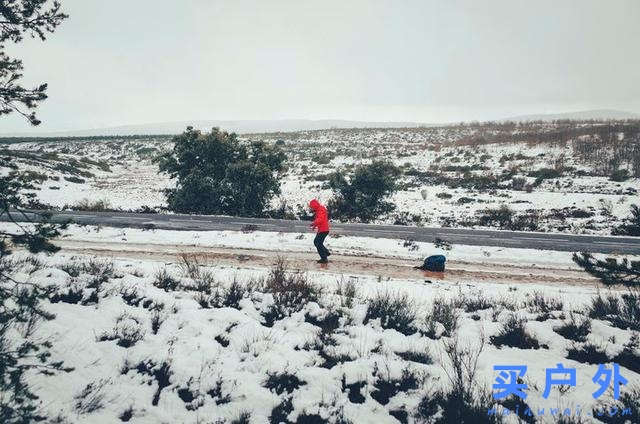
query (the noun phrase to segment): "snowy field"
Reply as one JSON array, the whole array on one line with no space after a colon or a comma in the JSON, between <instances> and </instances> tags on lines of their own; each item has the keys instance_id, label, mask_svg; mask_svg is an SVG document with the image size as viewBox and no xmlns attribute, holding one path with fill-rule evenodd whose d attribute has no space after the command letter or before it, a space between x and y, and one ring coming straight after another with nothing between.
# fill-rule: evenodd
<instances>
[{"instance_id":1,"label":"snowy field","mask_svg":"<svg viewBox=\"0 0 640 424\"><path fill-rule=\"evenodd\" d=\"M15 280L57 287L45 307L57 317L40 325L37 335L53 341L53 359L63 360L75 370L53 376L30 375L47 413L69 423L157 422L176 423L454 423L453 411L462 411L480 422L501 422L489 410L499 411L502 422L600 422L596 417L605 407L618 406L614 422L637 422L638 385L640 373L640 324L624 313L624 292L597 287L532 284L468 284L449 278L426 283L422 277L381 279L377 276L331 273L331 268L301 273L276 262L267 267L213 263L197 253L197 248L274 249L285 258L310 247L309 237L271 233L151 231L72 226L61 242L118 243L122 246L146 244L162 252L171 244L193 249L164 259L122 257L116 252L108 256L62 253L30 259L24 252L13 255L19 265ZM572 267L569 255L513 249L455 246L445 252L453 261L501 264L510 261L532 267L542 256L551 258L536 265L562 269ZM335 255L387 256L411 262L435 246L420 243L417 254L394 240L342 237L329 241ZM491 399L496 365L526 365L526 398ZM611 368L613 362L620 364L620 374L630 382L621 388L621 401L633 415L622 415L622 403L615 403L611 386L596 401L591 395L600 387L592 381L600 363ZM545 370L559 364L576 370L576 386L554 385L545 398ZM602 303L617 301L616 311L602 312ZM506 415L505 409L518 410L521 421L514 414Z\"/></svg>"},{"instance_id":2,"label":"snowy field","mask_svg":"<svg viewBox=\"0 0 640 424\"><path fill-rule=\"evenodd\" d=\"M640 329L637 292L605 288L575 265L569 253L509 248L423 243L413 241L331 235L327 243L332 252L329 266L316 265L311 234L220 231L199 232L131 229L71 225L57 241L62 251L52 256L31 256L19 250L10 257L14 281L53 288L43 306L56 315L54 320L26 324L24 332L37 327L35 336L52 343L52 360L61 360L73 370L48 376L33 370L28 377L51 423L444 423L639 423ZM481 227L486 210L507 205L525 227L512 229L607 235L629 215L630 205L637 204L640 179L612 174L608 148L617 149L625 137L616 133L604 150L589 133L592 123L577 127L577 136L554 138L555 124L530 124L519 128L456 126L437 128L332 130L243 135L244 140L261 139L281 147L288 154L287 169L281 179L282 193L272 204L301 217L309 198L330 199L326 176L333 171L348 173L357 165L381 159L390 160L403 171L392 199L397 209L377 222L411 225ZM39 185L30 206L85 210L164 211L164 190L173 183L158 173L154 158L172 147L169 137L18 142L0 146L0 173L18 172ZM428 273L414 269L427 255L447 255L446 273ZM575 373L575 383L556 373L557 384L548 385L547 371L561 366ZM527 395L494 398L508 379ZM615 167L632 174L636 165L628 154ZM627 384L612 383L598 384L615 370ZM527 366L502 375L496 366ZM0 222L0 230L16 231L10 224Z\"/></svg>"},{"instance_id":3,"label":"snowy field","mask_svg":"<svg viewBox=\"0 0 640 424\"><path fill-rule=\"evenodd\" d=\"M390 160L404 171L398 181L399 189L391 198L397 210L378 222L428 226L483 227L478 218L487 210L506 205L523 219L523 230L529 230L595 234L607 234L629 216L630 205L637 202L640 179L627 177L615 182L602 164L608 161L594 154L586 155L581 147L586 135L560 142L561 136L543 142L534 140L554 130L553 124L529 124L530 127L507 131L497 129L466 127L326 130L285 133L244 135L243 139L262 140L279 145L288 155L287 170L281 179L282 195L273 200L273 208L284 204L294 214L302 214L310 198L316 197L325 202L332 196L327 184L327 176L334 171L347 173L359 164L382 159ZM0 172L27 171L33 180L42 182L35 205L82 209L102 201L101 207L125 210L159 209L165 206L163 191L173 183L164 175L158 175L154 157L171 148L170 138L99 139L26 142L0 145ZM620 168L632 174L630 155L618 159ZM479 138L489 139L494 136L500 141L486 144L473 141ZM527 131L532 134L533 141L521 135Z\"/></svg>"},{"instance_id":4,"label":"snowy field","mask_svg":"<svg viewBox=\"0 0 640 424\"><path fill-rule=\"evenodd\" d=\"M578 269L573 263L570 252L554 252L531 249L506 248L502 247L457 245L438 246L431 243L382 238L375 238L348 236L338 236L332 233L327 240L334 253L341 255L368 257L401 258L418 265L424 257L430 255L446 255L448 260L492 264L518 264L524 266L564 267ZM190 231L148 230L138 229L71 225L64 233L63 240L119 243L124 247L133 244L168 245L203 247L215 247L243 249L269 250L283 255L294 252L315 251L313 245L314 233L277 233L261 231L242 232L234 231ZM0 222L0 228L12 228L13 224Z\"/></svg>"}]
</instances>

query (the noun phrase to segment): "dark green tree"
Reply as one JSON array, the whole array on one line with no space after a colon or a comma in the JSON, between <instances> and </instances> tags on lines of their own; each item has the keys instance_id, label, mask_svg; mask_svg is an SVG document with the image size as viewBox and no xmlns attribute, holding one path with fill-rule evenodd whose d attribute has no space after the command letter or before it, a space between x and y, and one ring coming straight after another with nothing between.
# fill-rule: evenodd
<instances>
[{"instance_id":1,"label":"dark green tree","mask_svg":"<svg viewBox=\"0 0 640 424\"><path fill-rule=\"evenodd\" d=\"M18 281L13 278L17 262L11 257L11 249L20 246L33 253L43 252L52 253L59 249L48 240L59 235L64 226L47 223L49 215L41 214L37 222L25 224L15 223L16 214L29 218L21 209L35 196L24 192L36 188L20 171L0 177L0 214L13 224L13 229L0 231L0 423L28 423L44 420L37 397L26 381L26 374L36 371L47 375L57 371L68 371L61 362L51 361L51 342L33 339L33 334L39 321L55 318L42 307L41 301L48 298L52 288ZM52 32L67 16L60 11L60 5L57 1L39 0L0 0L0 116L15 112L22 114L32 126L40 123L32 109L46 98L46 83L33 88L25 88L18 83L22 76L23 65L19 59L10 58L5 52L6 43L20 43L25 35L45 40L46 33Z\"/></svg>"},{"instance_id":2,"label":"dark green tree","mask_svg":"<svg viewBox=\"0 0 640 424\"><path fill-rule=\"evenodd\" d=\"M9 43L18 43L22 41L25 35L45 41L47 33L53 32L60 23L69 16L61 12L61 6L58 1L40 0L0 0L0 115L16 112L24 116L33 125L38 125L40 122L32 110L42 101L46 99L47 84L43 83L31 88L24 88L19 82L22 77L23 65L21 60L9 57L5 52L5 46Z\"/></svg>"},{"instance_id":3,"label":"dark green tree","mask_svg":"<svg viewBox=\"0 0 640 424\"><path fill-rule=\"evenodd\" d=\"M608 286L622 285L631 289L640 289L640 261L630 261L626 258L619 260L613 258L597 259L591 254L587 253L573 254L573 261L587 272L597 278L604 284Z\"/></svg>"},{"instance_id":4,"label":"dark green tree","mask_svg":"<svg viewBox=\"0 0 640 424\"><path fill-rule=\"evenodd\" d=\"M50 224L46 222L48 214L41 214L42 221L28 224L14 222L16 215L24 214L21 207L28 196L22 190L35 187L15 176L0 177L0 215L6 216L16 229L12 230L0 230L0 423L31 423L45 418L39 411L40 406L37 396L25 381L26 374L32 371L48 374L58 371L71 371L63 367L63 363L51 361L51 341L32 339L38 321L52 319L56 317L43 308L41 301L47 299L54 288L18 281L13 278L16 263L11 256L13 247L23 246L31 253L47 252L52 254L60 249L50 242L51 238L58 236L65 225Z\"/></svg>"},{"instance_id":5,"label":"dark green tree","mask_svg":"<svg viewBox=\"0 0 640 424\"><path fill-rule=\"evenodd\" d=\"M209 133L203 133L190 127L184 133L173 138L174 148L158 158L160 172L167 173L171 178L176 180L176 187L166 191L168 205L171 210L183 213L214 214L224 214L255 217L263 215L273 197L281 192L277 175L283 171L285 156L281 150L261 142L241 142L234 133L228 133L215 128Z\"/></svg>"},{"instance_id":6,"label":"dark green tree","mask_svg":"<svg viewBox=\"0 0 640 424\"><path fill-rule=\"evenodd\" d=\"M334 196L329 202L328 207L332 218L351 220L356 219L362 222L368 222L394 210L396 205L385 200L389 196L394 193L397 188L395 181L400 174L400 170L391 163L382 161L377 161L370 164L358 166L348 178L341 173L337 172L332 175L329 181L329 186L334 192Z\"/></svg>"}]
</instances>

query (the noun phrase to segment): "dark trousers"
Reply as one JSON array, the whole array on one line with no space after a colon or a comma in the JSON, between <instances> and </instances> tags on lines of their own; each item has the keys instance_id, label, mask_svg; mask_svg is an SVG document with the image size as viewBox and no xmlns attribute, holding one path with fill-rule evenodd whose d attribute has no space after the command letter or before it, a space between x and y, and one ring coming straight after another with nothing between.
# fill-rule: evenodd
<instances>
[{"instance_id":1,"label":"dark trousers","mask_svg":"<svg viewBox=\"0 0 640 424\"><path fill-rule=\"evenodd\" d=\"M329 233L328 231L326 232L318 232L315 237L314 242L314 244L318 252L318 253L323 260L327 259L328 255L330 254L327 248L323 244L326 237L327 237Z\"/></svg>"}]
</instances>

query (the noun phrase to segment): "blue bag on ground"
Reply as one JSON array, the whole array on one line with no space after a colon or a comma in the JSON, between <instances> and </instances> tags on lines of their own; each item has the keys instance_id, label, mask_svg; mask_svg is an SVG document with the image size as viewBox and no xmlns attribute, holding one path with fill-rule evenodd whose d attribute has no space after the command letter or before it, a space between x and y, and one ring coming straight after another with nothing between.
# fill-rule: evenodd
<instances>
[{"instance_id":1,"label":"blue bag on ground","mask_svg":"<svg viewBox=\"0 0 640 424\"><path fill-rule=\"evenodd\" d=\"M416 268L428 271L443 272L445 268L446 257L442 255L433 255L425 258L423 265Z\"/></svg>"}]
</instances>

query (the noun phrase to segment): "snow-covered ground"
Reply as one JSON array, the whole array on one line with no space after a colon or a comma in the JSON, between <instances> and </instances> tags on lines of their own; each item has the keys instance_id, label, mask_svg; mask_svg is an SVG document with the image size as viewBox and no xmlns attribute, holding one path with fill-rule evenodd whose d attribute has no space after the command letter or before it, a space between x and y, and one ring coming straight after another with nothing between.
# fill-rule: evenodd
<instances>
[{"instance_id":1,"label":"snow-covered ground","mask_svg":"<svg viewBox=\"0 0 640 424\"><path fill-rule=\"evenodd\" d=\"M288 169L281 179L282 194L272 202L275 208L284 202L295 214L304 208L310 198L316 197L325 202L333 196L326 184L326 176L333 171L347 172L356 165L380 159L390 160L404 171L398 181L400 188L390 199L398 207L394 213L381 218L379 222L437 226L477 226L477 218L486 209L506 205L518 214L527 215L538 231L557 231L575 233L606 234L629 215L630 205L638 202L639 178L630 178L622 182L613 181L596 169L598 165L580 158L573 140L563 143L527 143L523 141L477 145L467 145L460 142L480 133L471 127L453 127L439 128L330 130L243 136L279 144L288 156ZM0 158L16 155L12 160L14 169L31 172L44 181L37 194L39 202L59 207L75 207L86 198L91 204L102 199L107 207L130 210L146 207L156 208L165 206L163 190L173 185L166 175L158 174L153 157L171 147L171 139L129 139L64 140L56 142L30 142L7 144ZM486 188L454 187L445 180L477 178L493 175L499 180ZM560 176L536 181L535 172L544 168L558 171ZM9 161L0 161L0 173L10 172ZM540 124L539 133L549 132L548 124ZM484 129L482 135L492 134L490 130Z\"/></svg>"},{"instance_id":2,"label":"snow-covered ground","mask_svg":"<svg viewBox=\"0 0 640 424\"><path fill-rule=\"evenodd\" d=\"M153 157L169 143L165 140L138 140L94 141L48 143L24 143L12 144L5 146L13 152L20 151L13 159L13 169L0 159L0 174L4 175L13 170L33 173L33 178L42 182L38 188L38 199L42 204L58 207L73 206L84 200L105 202L105 206L129 210L135 209L145 206L156 207L164 204L163 190L171 185L167 176L158 175L156 164L152 163Z\"/></svg>"},{"instance_id":3,"label":"snow-covered ground","mask_svg":"<svg viewBox=\"0 0 640 424\"><path fill-rule=\"evenodd\" d=\"M436 246L432 243L418 242L413 241L409 243L394 239L331 235L326 241L334 253L353 256L399 258L419 263L425 256L442 254L447 256L449 261L459 261L489 264L518 264L524 266L532 266L561 267L578 269L573 263L570 252L554 252L537 250L486 246L453 245L446 247ZM315 234L278 233L259 231L248 232L228 231L190 231L146 230L138 229L71 225L63 236L64 240L119 243L124 247L131 244L172 245L268 250L281 253L314 251L312 240ZM0 222L0 228L12 229L12 224Z\"/></svg>"},{"instance_id":4,"label":"snow-covered ground","mask_svg":"<svg viewBox=\"0 0 640 424\"><path fill-rule=\"evenodd\" d=\"M147 231L73 226L61 241L96 243L144 244L162 252L171 244L194 248L171 259L101 257L65 252L49 257L39 256L40 263L24 263L14 278L30 283L59 286L47 307L57 318L42 323L37 334L53 341L53 358L62 360L75 371L52 376L30 375L45 410L75 423L110 423L128 419L142 423L173 422L187 423L206 422L337 422L342 423L453 422L442 409L463 406L447 403L437 392L450 393L455 370L452 360L477 357L476 375L469 384L476 396L490 392L498 374L492 368L497 365L526 365L527 403L539 422L558 422L551 409L581 411L582 422L595 422L591 408L613 400L611 388L597 401L591 395L599 386L592 381L600 363L621 363L621 374L630 382L620 392L629 394L640 382L640 347L631 328L607 317L588 317L594 296L620 295L598 287L547 285L462 284L450 278L426 284L422 279L381 279L376 275L334 274L330 269L293 272L283 279L268 268L247 265L212 264L199 258L196 248L277 249L286 257L310 247L309 237L272 233ZM453 260L499 265L510 261L528 266L571 267L570 255L513 249L454 246L445 253ZM412 261L435 246L421 243L417 253L393 240L341 237L330 241L336 255L385 256ZM559 364L576 369L576 387L554 386L545 399L545 370ZM477 403L477 422L491 422L483 419L496 402L490 396ZM521 325L532 339L520 335L502 340L499 335ZM592 346L602 357L582 352ZM530 346L509 347L512 341ZM518 422L513 414L504 421Z\"/></svg>"},{"instance_id":5,"label":"snow-covered ground","mask_svg":"<svg viewBox=\"0 0 640 424\"><path fill-rule=\"evenodd\" d=\"M487 412L515 410L503 422L600 422L591 415L605 405L613 405L611 384L597 401L592 395L598 388L596 371L611 370L615 362L628 383L620 388L625 409L617 410L616 422L638 422L640 347L637 293L605 288L575 266L569 253L479 246L439 245L402 240L331 236L327 243L333 252L329 266L316 265L311 234L219 231L202 232L104 228L72 225L57 242L63 249L54 256L31 259L22 250L13 254L16 282L56 286L45 306L56 318L40 322L35 336L52 341L52 360L61 360L74 370L49 376L34 372L27 379L41 399L41 410L58 423L110 423L124 421L149 423L445 423L474 422L501 422ZM538 230L606 234L629 214L629 205L637 202L638 178L615 182L575 155L573 140L565 143L501 143L475 145L464 141L499 134L488 128L454 127L440 128L332 130L245 136L280 145L288 154L288 170L282 178L282 195L272 205L284 202L297 213L312 196L327 202L326 175L377 159L389 159L404 170L392 200L398 210L378 221L416 225L471 226L484 209L505 205L535 221ZM127 139L15 143L0 147L0 173L23 172L26 177L42 183L33 206L78 207L78 203L104 201L100 207L133 210L164 206L163 190L173 183L158 173L153 158L172 146L168 138ZM526 399L493 400L498 365L527 366L518 384L527 384ZM546 370L560 365L576 371L576 386L555 385L545 397ZM448 271L438 276L413 269L427 255L446 254ZM490 188L453 187L450 181L482 180L483 176L505 174L510 178L492 180ZM536 172L547 167L561 175L536 182ZM14 230L9 223L0 223L0 230ZM538 124L544 134L550 124Z\"/></svg>"}]
</instances>

